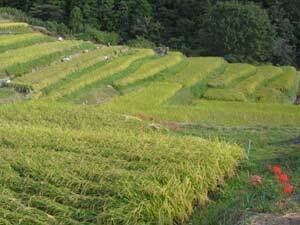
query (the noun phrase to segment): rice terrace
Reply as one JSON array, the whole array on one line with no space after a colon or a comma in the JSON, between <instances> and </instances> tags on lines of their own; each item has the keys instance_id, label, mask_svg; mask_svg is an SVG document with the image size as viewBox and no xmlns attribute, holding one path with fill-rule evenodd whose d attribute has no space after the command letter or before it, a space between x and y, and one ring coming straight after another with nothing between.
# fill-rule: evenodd
<instances>
[{"instance_id":1,"label":"rice terrace","mask_svg":"<svg viewBox=\"0 0 300 225\"><path fill-rule=\"evenodd\" d=\"M0 224L50 224L157 225L237 225L300 224L300 75L295 65L278 65L270 63L232 61L225 57L187 54L174 48L141 46L122 43L98 43L78 37L66 38L52 33L45 28L11 15L8 8L0 8L0 205ZM278 222L262 223L273 220Z\"/></svg>"}]
</instances>

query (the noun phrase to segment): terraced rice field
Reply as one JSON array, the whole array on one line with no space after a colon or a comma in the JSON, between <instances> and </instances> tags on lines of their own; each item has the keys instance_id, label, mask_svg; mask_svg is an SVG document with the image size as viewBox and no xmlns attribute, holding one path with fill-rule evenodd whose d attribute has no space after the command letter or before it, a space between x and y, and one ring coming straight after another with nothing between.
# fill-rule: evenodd
<instances>
[{"instance_id":1,"label":"terraced rice field","mask_svg":"<svg viewBox=\"0 0 300 225\"><path fill-rule=\"evenodd\" d=\"M54 41L55 39L51 37L38 33L26 33L28 34L14 35L4 35L0 36L0 53L7 51L13 50L14 49L21 48L32 45L38 43Z\"/></svg>"},{"instance_id":2,"label":"terraced rice field","mask_svg":"<svg viewBox=\"0 0 300 225\"><path fill-rule=\"evenodd\" d=\"M132 63L137 60L143 57L150 56L154 54L152 50L144 49L140 49L134 51L127 55L116 59L105 65L99 69L97 69L89 73L85 76L81 76L51 93L47 95L47 97L45 98L52 99L56 99L72 93L88 85L112 75L125 69Z\"/></svg>"},{"instance_id":3,"label":"terraced rice field","mask_svg":"<svg viewBox=\"0 0 300 225\"><path fill-rule=\"evenodd\" d=\"M39 91L65 78L69 74L75 73L83 69L91 66L97 63L106 60L103 58L107 55L113 54L114 51L119 51L123 48L119 47L107 48L105 47L100 50L96 51L96 50L86 53L81 53L74 55L71 61L65 62L59 62L49 66L25 75L26 76L19 77L13 81L13 86L22 88L23 87L27 87L34 91Z\"/></svg>"},{"instance_id":4,"label":"terraced rice field","mask_svg":"<svg viewBox=\"0 0 300 225\"><path fill-rule=\"evenodd\" d=\"M25 47L12 50L8 49L7 51L0 54L0 74L8 76L20 76L33 70L43 66L51 64L52 62L61 58L62 57L67 56L86 49L93 49L96 47L90 43L86 43L81 41L67 40L68 41L55 42L50 39L44 41L49 41L51 42L40 43Z\"/></svg>"},{"instance_id":5,"label":"terraced rice field","mask_svg":"<svg viewBox=\"0 0 300 225\"><path fill-rule=\"evenodd\" d=\"M242 81L233 88L245 94L246 95L250 96L261 86L268 82L273 78L276 76L280 75L283 72L281 68L277 68L272 66L260 66L262 67L258 67L257 70L256 74Z\"/></svg>"},{"instance_id":6,"label":"terraced rice field","mask_svg":"<svg viewBox=\"0 0 300 225\"><path fill-rule=\"evenodd\" d=\"M125 86L136 82L141 80L146 79L152 76L177 64L183 59L183 55L179 53L170 53L169 55L155 59L144 64L142 66L129 76L117 81L115 84L118 86Z\"/></svg>"},{"instance_id":7,"label":"terraced rice field","mask_svg":"<svg viewBox=\"0 0 300 225\"><path fill-rule=\"evenodd\" d=\"M270 82L267 84L256 93L256 98L257 98L259 102L288 103L294 102L293 101L298 92L299 86L299 76L296 71L295 68L291 67L282 67L283 73L275 79Z\"/></svg>"},{"instance_id":8,"label":"terraced rice field","mask_svg":"<svg viewBox=\"0 0 300 225\"><path fill-rule=\"evenodd\" d=\"M250 76L256 73L257 69L256 67L252 65L233 63L234 64L229 64L223 74L217 78L212 80L208 83L208 86L214 88L223 88L232 85L232 84L234 81L238 82L238 80L242 79L245 77Z\"/></svg>"},{"instance_id":9,"label":"terraced rice field","mask_svg":"<svg viewBox=\"0 0 300 225\"><path fill-rule=\"evenodd\" d=\"M220 139L204 139L188 133L189 126L255 127L263 126L267 129L278 127L296 127L300 125L300 107L291 104L299 91L299 75L294 68L266 65L230 64L220 57L186 57L174 51L165 56L158 56L152 49L134 49L123 46L99 46L81 41L58 41L40 34L0 35L0 70L4 76L12 76L0 94L1 103L24 101L20 103L0 105L0 224L61 224L146 225L157 224L162 225L181 224L188 221L196 205L204 206L209 200L209 193L219 191L227 179L235 175L239 165L249 152L233 141L226 143ZM96 105L86 105L86 100L92 96Z\"/></svg>"},{"instance_id":10,"label":"terraced rice field","mask_svg":"<svg viewBox=\"0 0 300 225\"><path fill-rule=\"evenodd\" d=\"M124 96L122 96L107 104L104 107L110 110L125 114L132 114L137 115L144 112L147 115L153 115L163 120L180 121L190 123L227 124L225 125L254 125L267 125L271 126L282 125L300 125L300 120L299 107L291 105L271 104L244 103L236 102L214 101L195 100L191 105L177 105L167 104L169 98L170 98L180 90L182 86L176 83L158 83L154 83L140 90Z\"/></svg>"},{"instance_id":11,"label":"terraced rice field","mask_svg":"<svg viewBox=\"0 0 300 225\"><path fill-rule=\"evenodd\" d=\"M224 74L213 80L208 83L208 88L202 97L209 100L241 101L242 102L250 101L254 102L277 103L286 103L291 104L297 93L299 76L295 69L291 67L277 67L269 65L255 67L251 65L246 65L240 64L233 64L228 66Z\"/></svg>"},{"instance_id":12,"label":"terraced rice field","mask_svg":"<svg viewBox=\"0 0 300 225\"><path fill-rule=\"evenodd\" d=\"M74 41L65 41L63 42L55 42L39 44L20 49L15 50L7 52L0 55L0 70L4 70L8 67L14 64L21 63L31 60L33 60L44 55L47 55L58 51L62 51L80 44L82 42ZM40 50L42 49L43 51Z\"/></svg>"},{"instance_id":13,"label":"terraced rice field","mask_svg":"<svg viewBox=\"0 0 300 225\"><path fill-rule=\"evenodd\" d=\"M177 82L183 85L183 87L190 87L200 82L204 81L211 76L216 72L219 70L222 70L227 66L225 61L221 58L213 57L196 57L194 58L190 58L189 57L187 66L178 73L174 77L170 79L170 81L175 82Z\"/></svg>"},{"instance_id":14,"label":"terraced rice field","mask_svg":"<svg viewBox=\"0 0 300 225\"><path fill-rule=\"evenodd\" d=\"M10 33L27 33L32 31L28 24L27 23L13 22L3 22L1 23L0 24L0 34L3 33L5 34Z\"/></svg>"}]
</instances>

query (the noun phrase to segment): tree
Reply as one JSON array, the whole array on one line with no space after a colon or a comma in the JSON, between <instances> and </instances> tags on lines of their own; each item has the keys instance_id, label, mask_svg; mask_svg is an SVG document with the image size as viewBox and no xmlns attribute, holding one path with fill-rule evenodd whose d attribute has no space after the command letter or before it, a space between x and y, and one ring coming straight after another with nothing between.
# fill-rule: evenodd
<instances>
[{"instance_id":1,"label":"tree","mask_svg":"<svg viewBox=\"0 0 300 225\"><path fill-rule=\"evenodd\" d=\"M117 14L114 10L114 0L99 0L98 6L99 12L100 29L103 30L105 30L111 32L116 30L116 14Z\"/></svg>"},{"instance_id":2,"label":"tree","mask_svg":"<svg viewBox=\"0 0 300 225\"><path fill-rule=\"evenodd\" d=\"M130 30L131 36L135 38L135 37L139 36L140 37L145 37L149 35L148 31L151 26L152 22L152 17L153 17L151 4L146 0L133 0L135 1L131 1L131 5L130 20Z\"/></svg>"},{"instance_id":3,"label":"tree","mask_svg":"<svg viewBox=\"0 0 300 225\"><path fill-rule=\"evenodd\" d=\"M84 29L84 25L83 16L80 8L76 6L72 9L70 17L70 25L69 23L71 30L75 33L79 33L83 31Z\"/></svg>"},{"instance_id":4,"label":"tree","mask_svg":"<svg viewBox=\"0 0 300 225\"><path fill-rule=\"evenodd\" d=\"M45 20L53 20L58 21L62 20L63 16L63 11L59 3L62 3L58 1L50 1L42 4L38 3L34 3L30 9L30 14L34 17L39 18Z\"/></svg>"},{"instance_id":5,"label":"tree","mask_svg":"<svg viewBox=\"0 0 300 225\"><path fill-rule=\"evenodd\" d=\"M264 61L269 60L271 56L275 38L275 33L269 19L267 12L259 6L253 3L249 3L243 4L235 2L227 2L225 3L218 3L213 7L208 16L208 18L204 28L205 30L204 38L201 43L202 47L206 47L209 53L222 56L228 55L232 55L242 60L246 60Z\"/></svg>"}]
</instances>

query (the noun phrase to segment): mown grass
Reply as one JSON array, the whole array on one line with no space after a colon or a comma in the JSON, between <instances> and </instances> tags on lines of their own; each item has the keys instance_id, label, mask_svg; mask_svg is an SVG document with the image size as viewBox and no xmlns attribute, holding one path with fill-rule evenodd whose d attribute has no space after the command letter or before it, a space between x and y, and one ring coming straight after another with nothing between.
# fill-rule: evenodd
<instances>
[{"instance_id":1,"label":"mown grass","mask_svg":"<svg viewBox=\"0 0 300 225\"><path fill-rule=\"evenodd\" d=\"M182 61L183 57L184 56L180 53L176 52L173 52L163 57L159 57L142 65L134 72L129 76L124 77L124 78L117 81L115 83L116 86L125 86L136 82L142 80L146 79L162 71L174 66Z\"/></svg>"},{"instance_id":2,"label":"mown grass","mask_svg":"<svg viewBox=\"0 0 300 225\"><path fill-rule=\"evenodd\" d=\"M224 177L232 176L239 160L243 157L243 152L237 145L228 145L221 141L212 141L191 137L180 137L149 130L144 124L135 120L125 122L123 117L94 107L85 108L72 106L67 104L35 103L5 106L0 107L0 117L2 124L0 129L1 137L1 173L6 176L0 176L0 185L2 193L0 204L0 215L3 220L14 222L22 218L24 223L69 224L171 224L175 221L180 222L185 221L191 213L195 202L204 203L207 199L207 191L212 190L224 182Z\"/></svg>"},{"instance_id":3,"label":"mown grass","mask_svg":"<svg viewBox=\"0 0 300 225\"><path fill-rule=\"evenodd\" d=\"M10 51L16 49L25 47L40 43L46 42L50 42L55 40L55 39L49 36L43 35L39 33L27 33L29 34L10 35L6 35L0 36L0 53L7 52L5 51Z\"/></svg>"}]
</instances>

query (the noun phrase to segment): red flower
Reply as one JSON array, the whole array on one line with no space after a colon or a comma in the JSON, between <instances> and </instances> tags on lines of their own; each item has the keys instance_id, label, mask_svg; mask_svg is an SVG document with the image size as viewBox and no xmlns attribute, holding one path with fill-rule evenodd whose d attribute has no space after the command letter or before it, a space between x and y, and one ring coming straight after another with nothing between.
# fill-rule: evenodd
<instances>
[{"instance_id":1,"label":"red flower","mask_svg":"<svg viewBox=\"0 0 300 225\"><path fill-rule=\"evenodd\" d=\"M294 187L292 185L288 184L287 183L284 187L284 191L283 189L284 193L289 194L293 193Z\"/></svg>"},{"instance_id":2,"label":"red flower","mask_svg":"<svg viewBox=\"0 0 300 225\"><path fill-rule=\"evenodd\" d=\"M288 175L284 174L282 174L278 176L278 181L281 183L286 183L290 180L289 179Z\"/></svg>"},{"instance_id":3,"label":"red flower","mask_svg":"<svg viewBox=\"0 0 300 225\"><path fill-rule=\"evenodd\" d=\"M258 176L259 175L255 175L251 177L250 181L253 186L256 186L261 184L262 182L262 177Z\"/></svg>"},{"instance_id":4,"label":"red flower","mask_svg":"<svg viewBox=\"0 0 300 225\"><path fill-rule=\"evenodd\" d=\"M276 175L278 175L282 174L282 170L280 166L274 166L271 168L271 172Z\"/></svg>"},{"instance_id":5,"label":"red flower","mask_svg":"<svg viewBox=\"0 0 300 225\"><path fill-rule=\"evenodd\" d=\"M176 131L180 131L180 125L178 124L169 124L169 129Z\"/></svg>"}]
</instances>

